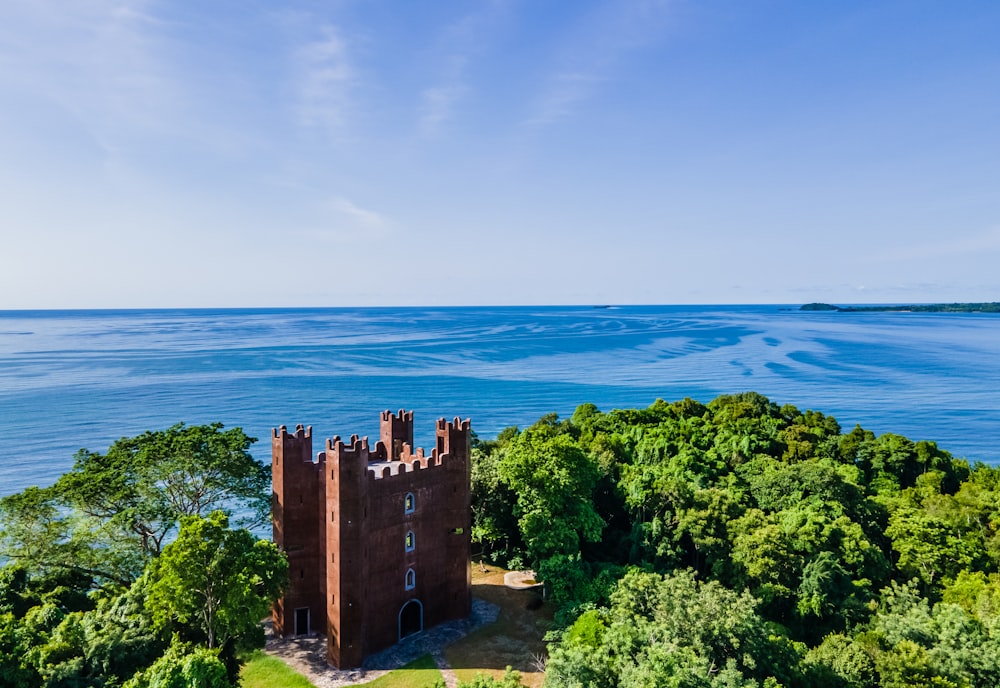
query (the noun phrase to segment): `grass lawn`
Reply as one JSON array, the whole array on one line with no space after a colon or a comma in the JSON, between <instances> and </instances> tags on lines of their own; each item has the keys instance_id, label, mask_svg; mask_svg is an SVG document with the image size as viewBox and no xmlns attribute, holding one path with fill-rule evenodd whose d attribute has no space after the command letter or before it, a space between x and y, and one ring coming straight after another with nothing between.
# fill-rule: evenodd
<instances>
[{"instance_id":1,"label":"grass lawn","mask_svg":"<svg viewBox=\"0 0 1000 688\"><path fill-rule=\"evenodd\" d=\"M487 573L483 573L478 563L474 562L472 568L473 595L501 607L500 615L495 623L483 626L464 638L445 648L444 653L459 679L464 682L470 682L478 672L501 678L508 664L521 673L522 682L533 688L540 687L545 675L534 665L533 658L545 656L545 644L542 639L551 624L552 616L548 606L533 611L526 607L536 593L530 590L511 590L503 585L504 570L490 565Z\"/></svg>"},{"instance_id":2,"label":"grass lawn","mask_svg":"<svg viewBox=\"0 0 1000 688\"><path fill-rule=\"evenodd\" d=\"M241 682L242 688L315 688L315 686L303 676L292 669L281 660L267 655L260 651L256 651L244 665L241 671Z\"/></svg>"},{"instance_id":3,"label":"grass lawn","mask_svg":"<svg viewBox=\"0 0 1000 688\"><path fill-rule=\"evenodd\" d=\"M369 683L364 684L365 688L431 688L435 682L444 678L430 655L425 655L410 663Z\"/></svg>"},{"instance_id":4,"label":"grass lawn","mask_svg":"<svg viewBox=\"0 0 1000 688\"><path fill-rule=\"evenodd\" d=\"M314 684L285 664L282 660L256 651L243 667L241 672L242 688L315 688ZM368 688L431 688L435 682L443 678L431 655L425 655L404 666L369 683L363 684Z\"/></svg>"}]
</instances>

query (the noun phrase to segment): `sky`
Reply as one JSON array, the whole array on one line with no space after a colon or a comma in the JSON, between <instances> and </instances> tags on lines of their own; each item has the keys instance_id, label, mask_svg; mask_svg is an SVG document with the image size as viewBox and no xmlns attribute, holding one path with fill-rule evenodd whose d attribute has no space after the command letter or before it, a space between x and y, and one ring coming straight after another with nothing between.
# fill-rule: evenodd
<instances>
[{"instance_id":1,"label":"sky","mask_svg":"<svg viewBox=\"0 0 1000 688\"><path fill-rule=\"evenodd\" d=\"M610 0L282 0L63 0L4 0L0 5L0 309L565 304L903 303L1000 300L1000 2L990 1Z\"/></svg>"}]
</instances>

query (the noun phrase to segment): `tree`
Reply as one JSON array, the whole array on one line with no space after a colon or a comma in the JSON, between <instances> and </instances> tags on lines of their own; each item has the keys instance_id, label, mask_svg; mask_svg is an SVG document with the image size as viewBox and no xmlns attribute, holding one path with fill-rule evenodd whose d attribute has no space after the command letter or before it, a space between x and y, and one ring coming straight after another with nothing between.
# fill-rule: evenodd
<instances>
[{"instance_id":1,"label":"tree","mask_svg":"<svg viewBox=\"0 0 1000 688\"><path fill-rule=\"evenodd\" d=\"M517 495L517 512L522 533L529 555L535 563L556 554L576 554L582 541L597 541L605 523L593 508L592 491L598 479L598 472L588 456L565 434L552 435L545 428L525 430L510 444L499 467L500 475Z\"/></svg>"},{"instance_id":2,"label":"tree","mask_svg":"<svg viewBox=\"0 0 1000 688\"><path fill-rule=\"evenodd\" d=\"M0 499L0 554L36 570L67 569L82 572L98 582L112 581L127 587L141 572L147 560L157 555L184 515L204 515L216 509L238 509L247 514L239 525L251 526L268 521L270 510L270 469L249 454L248 449L253 440L239 428L224 430L221 423L197 426L176 425L166 429L116 441L105 455L80 449L73 468L49 488L30 487L23 492Z\"/></svg>"},{"instance_id":3,"label":"tree","mask_svg":"<svg viewBox=\"0 0 1000 688\"><path fill-rule=\"evenodd\" d=\"M499 466L505 449L494 442L480 444L472 448L471 489L472 527L471 535L472 541L480 546L483 556L503 564L524 556L524 550L517 519L514 513L517 496L500 477Z\"/></svg>"},{"instance_id":4,"label":"tree","mask_svg":"<svg viewBox=\"0 0 1000 688\"><path fill-rule=\"evenodd\" d=\"M755 611L756 601L747 593L736 593L715 582L699 583L690 570L663 575L631 570L621 580L612 595L610 609L585 612L564 635L561 643L552 648L546 671L546 686L565 687L587 685L630 686L746 686L775 685L775 678L797 678L795 673L802 650L770 635L766 623Z\"/></svg>"},{"instance_id":5,"label":"tree","mask_svg":"<svg viewBox=\"0 0 1000 688\"><path fill-rule=\"evenodd\" d=\"M181 423L164 430L116 440L105 455L83 450L77 453L74 468L61 477L55 486L62 499L77 510L101 521L110 521L137 539L143 552L157 555L180 517L192 515L204 516L214 510L231 508L237 499L251 514L237 526L250 527L267 522L270 515L270 468L252 457L247 450L256 439L246 436L239 427L224 431L222 423L189 427Z\"/></svg>"},{"instance_id":6,"label":"tree","mask_svg":"<svg viewBox=\"0 0 1000 688\"><path fill-rule=\"evenodd\" d=\"M139 574L143 564L142 557L135 549L115 547L102 524L72 511L61 499L54 488L29 487L22 492L0 499L0 557L6 557L34 573L43 575L56 572L73 572L85 578L84 588L90 587L93 580L105 580L127 585Z\"/></svg>"},{"instance_id":7,"label":"tree","mask_svg":"<svg viewBox=\"0 0 1000 688\"><path fill-rule=\"evenodd\" d=\"M283 554L270 541L256 540L247 530L230 530L228 517L223 511L214 511L206 518L192 516L182 517L179 535L151 565L149 591L146 607L158 625L173 627L185 637L205 644L209 649L220 648L251 637L273 602L279 595L287 576L287 562Z\"/></svg>"},{"instance_id":8,"label":"tree","mask_svg":"<svg viewBox=\"0 0 1000 688\"><path fill-rule=\"evenodd\" d=\"M142 576L124 593L105 597L106 590L102 591L96 609L67 614L45 639L37 641L32 652L32 661L47 687L64 686L75 688L87 686L116 686L150 666L169 646L169 637L154 628L144 607L148 583L147 576Z\"/></svg>"},{"instance_id":9,"label":"tree","mask_svg":"<svg viewBox=\"0 0 1000 688\"><path fill-rule=\"evenodd\" d=\"M4 680L3 685L12 688L32 688L40 684L40 677L34 667L26 661L27 655L32 646L39 641L39 634L26 624L17 619L11 612L0 613L0 675Z\"/></svg>"},{"instance_id":10,"label":"tree","mask_svg":"<svg viewBox=\"0 0 1000 688\"><path fill-rule=\"evenodd\" d=\"M234 684L228 679L226 666L220 659L217 651L202 648L190 647L175 643L158 659L144 671L138 673L124 684L124 688L231 688Z\"/></svg>"},{"instance_id":11,"label":"tree","mask_svg":"<svg viewBox=\"0 0 1000 688\"><path fill-rule=\"evenodd\" d=\"M968 543L961 538L952 526L924 510L906 507L901 507L892 514L886 535L892 539L892 547L898 554L897 568L907 577L918 577L928 588L939 583L943 575L953 577L961 570L971 568L977 558L982 558L982 552L967 547Z\"/></svg>"}]
</instances>

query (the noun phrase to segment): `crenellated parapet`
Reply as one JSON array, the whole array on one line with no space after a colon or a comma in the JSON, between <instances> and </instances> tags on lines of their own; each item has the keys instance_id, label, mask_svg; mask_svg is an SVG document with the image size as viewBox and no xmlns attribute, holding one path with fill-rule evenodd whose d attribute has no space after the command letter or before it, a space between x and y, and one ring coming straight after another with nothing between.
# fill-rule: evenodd
<instances>
[{"instance_id":1,"label":"crenellated parapet","mask_svg":"<svg viewBox=\"0 0 1000 688\"><path fill-rule=\"evenodd\" d=\"M286 426L282 425L276 429L272 429L272 462L277 465L282 462L287 463L312 463L312 427L298 424L294 433L289 433Z\"/></svg>"},{"instance_id":2,"label":"crenellated parapet","mask_svg":"<svg viewBox=\"0 0 1000 688\"><path fill-rule=\"evenodd\" d=\"M326 445L326 453L329 458L334 458L344 461L355 461L361 459L367 462L371 454L371 450L368 436L360 437L356 434L351 436L350 440L346 443L338 436L328 439Z\"/></svg>"},{"instance_id":3,"label":"crenellated parapet","mask_svg":"<svg viewBox=\"0 0 1000 688\"><path fill-rule=\"evenodd\" d=\"M414 450L410 443L403 443L397 456L390 460L382 452L383 442L377 446L377 455L372 456L368 468L369 477L376 480L391 479L421 470L427 470L449 465L453 468L467 468L471 438L471 423L469 419L462 420L456 417L452 422L443 418L438 420L436 426L436 445L428 455L423 448L419 447ZM383 427L393 417L389 412L382 412ZM412 411L406 415L408 422L412 422ZM395 418L399 419L403 414L402 410Z\"/></svg>"},{"instance_id":4,"label":"crenellated parapet","mask_svg":"<svg viewBox=\"0 0 1000 688\"><path fill-rule=\"evenodd\" d=\"M312 426L305 427L301 424L298 424L294 433L288 433L287 426L283 425L276 429L272 428L272 439L278 439L295 438L299 440L312 436Z\"/></svg>"}]
</instances>

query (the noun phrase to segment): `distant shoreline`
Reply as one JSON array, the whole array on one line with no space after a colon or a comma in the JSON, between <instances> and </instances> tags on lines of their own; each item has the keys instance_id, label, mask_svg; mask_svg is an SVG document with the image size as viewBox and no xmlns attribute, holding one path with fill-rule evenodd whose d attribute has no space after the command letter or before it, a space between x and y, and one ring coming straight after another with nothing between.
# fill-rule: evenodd
<instances>
[{"instance_id":1,"label":"distant shoreline","mask_svg":"<svg viewBox=\"0 0 1000 688\"><path fill-rule=\"evenodd\" d=\"M925 304L921 305L889 305L855 306L843 307L825 303L810 303L800 306L800 311L866 312L890 312L953 313L1000 313L1000 302L983 302L978 303Z\"/></svg>"}]
</instances>

